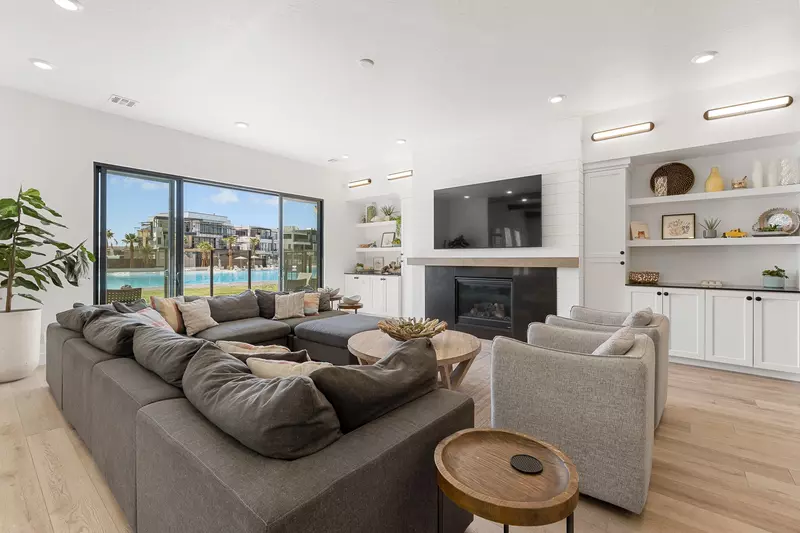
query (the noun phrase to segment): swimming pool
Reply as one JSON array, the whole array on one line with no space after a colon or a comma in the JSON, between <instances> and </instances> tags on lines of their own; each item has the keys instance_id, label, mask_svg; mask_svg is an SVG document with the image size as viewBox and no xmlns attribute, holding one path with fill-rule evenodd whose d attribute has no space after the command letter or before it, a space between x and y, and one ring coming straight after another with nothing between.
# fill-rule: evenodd
<instances>
[{"instance_id":1,"label":"swimming pool","mask_svg":"<svg viewBox=\"0 0 800 533\"><path fill-rule=\"evenodd\" d=\"M125 285L129 285L135 288L164 287L164 271L152 272L128 272L108 272L106 278L106 285L108 289L118 289ZM217 270L214 274L214 284L233 283L247 283L248 277L246 270L234 271L225 270L221 271ZM184 276L184 286L199 285L209 286L210 276L208 271L185 271ZM279 281L279 272L276 268L271 270L252 270L252 284L270 281L275 282Z\"/></svg>"}]
</instances>

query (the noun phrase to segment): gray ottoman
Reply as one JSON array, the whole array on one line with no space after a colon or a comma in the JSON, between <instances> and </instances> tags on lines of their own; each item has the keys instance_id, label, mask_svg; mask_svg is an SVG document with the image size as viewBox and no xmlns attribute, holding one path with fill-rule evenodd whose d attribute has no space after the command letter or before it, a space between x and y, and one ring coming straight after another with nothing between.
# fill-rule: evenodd
<instances>
[{"instance_id":1,"label":"gray ottoman","mask_svg":"<svg viewBox=\"0 0 800 533\"><path fill-rule=\"evenodd\" d=\"M332 363L338 365L358 364L357 359L347 350L347 344L350 337L361 332L376 329L382 318L366 315L349 314L320 320L305 322L296 326L294 331L293 350L307 349L312 359Z\"/></svg>"}]
</instances>

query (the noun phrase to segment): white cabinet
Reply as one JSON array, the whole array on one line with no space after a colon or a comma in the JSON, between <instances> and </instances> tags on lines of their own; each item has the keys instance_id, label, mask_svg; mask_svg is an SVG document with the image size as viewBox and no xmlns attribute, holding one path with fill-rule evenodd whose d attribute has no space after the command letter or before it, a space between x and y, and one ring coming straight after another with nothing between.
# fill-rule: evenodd
<instances>
[{"instance_id":1,"label":"white cabinet","mask_svg":"<svg viewBox=\"0 0 800 533\"><path fill-rule=\"evenodd\" d=\"M357 294L361 296L361 302L364 307L360 312L372 314L397 317L401 316L401 276L386 276L355 274L347 274L345 278L345 286L344 295L349 296Z\"/></svg>"},{"instance_id":2,"label":"white cabinet","mask_svg":"<svg viewBox=\"0 0 800 533\"><path fill-rule=\"evenodd\" d=\"M800 373L800 294L793 294L770 292L754 292L754 367L787 372Z\"/></svg>"},{"instance_id":3,"label":"white cabinet","mask_svg":"<svg viewBox=\"0 0 800 533\"><path fill-rule=\"evenodd\" d=\"M584 175L584 220L592 222L584 226L584 304L590 307L618 311L623 311L626 307L624 296L624 287L626 279L627 209L626 203L628 175L625 167L586 171Z\"/></svg>"},{"instance_id":4,"label":"white cabinet","mask_svg":"<svg viewBox=\"0 0 800 533\"><path fill-rule=\"evenodd\" d=\"M754 329L753 314L754 310L753 301L753 293L744 291L706 290L706 315L705 319L706 339L706 347L705 360L744 366L753 366L753 339Z\"/></svg>"},{"instance_id":5,"label":"white cabinet","mask_svg":"<svg viewBox=\"0 0 800 533\"><path fill-rule=\"evenodd\" d=\"M655 313L662 313L662 289L657 287L637 286L628 286L626 289L626 306L624 310L631 311L642 309L648 307L652 309Z\"/></svg>"},{"instance_id":6,"label":"white cabinet","mask_svg":"<svg viewBox=\"0 0 800 533\"><path fill-rule=\"evenodd\" d=\"M705 359L705 330L704 326L705 314L705 290L674 288L663 288L661 299L661 312L670 319L670 345L669 354L672 356L695 359Z\"/></svg>"}]
</instances>

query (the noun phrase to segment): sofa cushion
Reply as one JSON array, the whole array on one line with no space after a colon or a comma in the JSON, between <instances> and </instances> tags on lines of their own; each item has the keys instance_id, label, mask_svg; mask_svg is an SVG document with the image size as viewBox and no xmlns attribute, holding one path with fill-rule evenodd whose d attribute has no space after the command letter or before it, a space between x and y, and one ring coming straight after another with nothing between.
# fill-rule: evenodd
<instances>
[{"instance_id":1,"label":"sofa cushion","mask_svg":"<svg viewBox=\"0 0 800 533\"><path fill-rule=\"evenodd\" d=\"M227 341L217 341L215 344L223 351L245 363L249 358L257 358L265 360L282 361L287 361L299 363L311 361L306 350L292 351L287 347L279 345L275 345L257 346L246 343Z\"/></svg>"},{"instance_id":2,"label":"sofa cushion","mask_svg":"<svg viewBox=\"0 0 800 533\"><path fill-rule=\"evenodd\" d=\"M627 326L640 327L649 325L653 318L653 313L651 307L646 308L631 312L625 319L622 324L623 327Z\"/></svg>"},{"instance_id":3,"label":"sofa cushion","mask_svg":"<svg viewBox=\"0 0 800 533\"><path fill-rule=\"evenodd\" d=\"M347 433L437 388L437 360L435 351L430 339L414 339L402 343L383 358L373 365L331 366L318 369L311 373L310 377L336 410L343 432Z\"/></svg>"},{"instance_id":4,"label":"sofa cushion","mask_svg":"<svg viewBox=\"0 0 800 533\"><path fill-rule=\"evenodd\" d=\"M144 299L140 299L134 302L125 303L121 302L112 302L113 307L117 312L124 313L133 313L142 310L150 306Z\"/></svg>"},{"instance_id":5,"label":"sofa cushion","mask_svg":"<svg viewBox=\"0 0 800 533\"><path fill-rule=\"evenodd\" d=\"M153 327L140 327L135 331L133 339L133 351L136 361L143 367L158 375L165 382L176 387L181 387L183 375L188 364L191 359L201 347L209 342L205 340L189 338L169 330Z\"/></svg>"},{"instance_id":6,"label":"sofa cushion","mask_svg":"<svg viewBox=\"0 0 800 533\"><path fill-rule=\"evenodd\" d=\"M307 361L299 363L290 361L280 360L266 360L255 357L251 357L246 362L249 369L255 376L266 379L291 377L292 376L307 376L317 369L325 367L332 366L331 363L312 361Z\"/></svg>"},{"instance_id":7,"label":"sofa cushion","mask_svg":"<svg viewBox=\"0 0 800 533\"><path fill-rule=\"evenodd\" d=\"M322 344L343 348L347 349L347 343L350 337L361 332L376 329L381 318L365 315L348 314L341 316L336 316L325 320L307 321L294 327L294 334L300 338Z\"/></svg>"},{"instance_id":8,"label":"sofa cushion","mask_svg":"<svg viewBox=\"0 0 800 533\"><path fill-rule=\"evenodd\" d=\"M259 309L256 297L251 291L247 290L238 295L222 296L217 296L207 299L211 312L211 317L216 321L220 323L233 321L250 318L259 317Z\"/></svg>"},{"instance_id":9,"label":"sofa cushion","mask_svg":"<svg viewBox=\"0 0 800 533\"><path fill-rule=\"evenodd\" d=\"M289 293L283 292L274 292L257 289L255 293L257 300L261 317L271 319L275 317L275 299L276 295L284 295Z\"/></svg>"},{"instance_id":10,"label":"sofa cushion","mask_svg":"<svg viewBox=\"0 0 800 533\"><path fill-rule=\"evenodd\" d=\"M195 337L213 341L223 340L238 341L254 344L264 343L285 337L290 334L291 328L282 322L257 317L222 323L199 333Z\"/></svg>"},{"instance_id":11,"label":"sofa cushion","mask_svg":"<svg viewBox=\"0 0 800 533\"><path fill-rule=\"evenodd\" d=\"M218 325L218 322L212 318L209 304L207 299L199 299L191 302L177 303L183 317L187 335L193 336L202 331Z\"/></svg>"},{"instance_id":12,"label":"sofa cushion","mask_svg":"<svg viewBox=\"0 0 800 533\"><path fill-rule=\"evenodd\" d=\"M331 296L330 292L320 291L319 294L319 311L320 313L332 310L331 301Z\"/></svg>"},{"instance_id":13,"label":"sofa cushion","mask_svg":"<svg viewBox=\"0 0 800 533\"><path fill-rule=\"evenodd\" d=\"M208 344L199 350L188 366L183 380L185 393L190 402L214 424L246 446L265 456L280 459L295 459L309 455L326 447L341 437L339 422L333 407L308 377L302 376L265 380L251 374L246 364L227 354L214 345Z\"/></svg>"},{"instance_id":14,"label":"sofa cushion","mask_svg":"<svg viewBox=\"0 0 800 533\"><path fill-rule=\"evenodd\" d=\"M65 328L81 334L85 326L95 315L109 311L113 312L113 308L107 309L102 309L98 307L81 305L70 310L59 312L56 316L56 320L58 324Z\"/></svg>"},{"instance_id":15,"label":"sofa cushion","mask_svg":"<svg viewBox=\"0 0 800 533\"><path fill-rule=\"evenodd\" d=\"M164 318L175 332L180 333L185 333L185 328L181 314L177 304L185 301L184 296L180 296L172 298L167 298L151 296L150 299L152 308L158 311Z\"/></svg>"},{"instance_id":16,"label":"sofa cushion","mask_svg":"<svg viewBox=\"0 0 800 533\"><path fill-rule=\"evenodd\" d=\"M610 356L618 356L626 354L634 346L635 337L631 330L631 327L623 327L615 332L605 341L596 348L591 355Z\"/></svg>"},{"instance_id":17,"label":"sofa cushion","mask_svg":"<svg viewBox=\"0 0 800 533\"><path fill-rule=\"evenodd\" d=\"M276 298L274 319L279 320L290 318L301 318L305 316L303 306L305 293L303 292L294 293L285 295L277 295Z\"/></svg>"},{"instance_id":18,"label":"sofa cushion","mask_svg":"<svg viewBox=\"0 0 800 533\"><path fill-rule=\"evenodd\" d=\"M149 319L146 319L135 314L123 314L112 311L103 310L94 314L84 328L83 333L84 338L93 346L112 355L128 357L133 355L133 336L136 329L150 323Z\"/></svg>"},{"instance_id":19,"label":"sofa cushion","mask_svg":"<svg viewBox=\"0 0 800 533\"><path fill-rule=\"evenodd\" d=\"M294 330L297 325L310 321L318 320L323 319L339 316L347 315L350 314L344 311L331 311L321 312L317 315L310 316L306 316L301 318L291 318L280 320L280 322L284 323L290 326Z\"/></svg>"}]
</instances>

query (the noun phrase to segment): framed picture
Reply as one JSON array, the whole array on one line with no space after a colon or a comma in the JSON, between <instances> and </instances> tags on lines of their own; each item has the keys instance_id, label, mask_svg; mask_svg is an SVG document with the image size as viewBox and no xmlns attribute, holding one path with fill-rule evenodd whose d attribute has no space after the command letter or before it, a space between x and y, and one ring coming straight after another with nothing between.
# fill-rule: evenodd
<instances>
[{"instance_id":1,"label":"framed picture","mask_svg":"<svg viewBox=\"0 0 800 533\"><path fill-rule=\"evenodd\" d=\"M662 215L662 239L666 240L683 239L695 239L695 213L685 214Z\"/></svg>"},{"instance_id":2,"label":"framed picture","mask_svg":"<svg viewBox=\"0 0 800 533\"><path fill-rule=\"evenodd\" d=\"M644 222L632 221L630 224L630 238L633 240L637 240L642 239L646 240L650 238L648 225Z\"/></svg>"},{"instance_id":3,"label":"framed picture","mask_svg":"<svg viewBox=\"0 0 800 533\"><path fill-rule=\"evenodd\" d=\"M384 258L382 257L377 257L373 258L373 267L374 271L378 272L382 271L382 270L384 266Z\"/></svg>"},{"instance_id":4,"label":"framed picture","mask_svg":"<svg viewBox=\"0 0 800 533\"><path fill-rule=\"evenodd\" d=\"M395 240L396 232L384 232L381 238L380 247L393 247L393 241Z\"/></svg>"}]
</instances>

